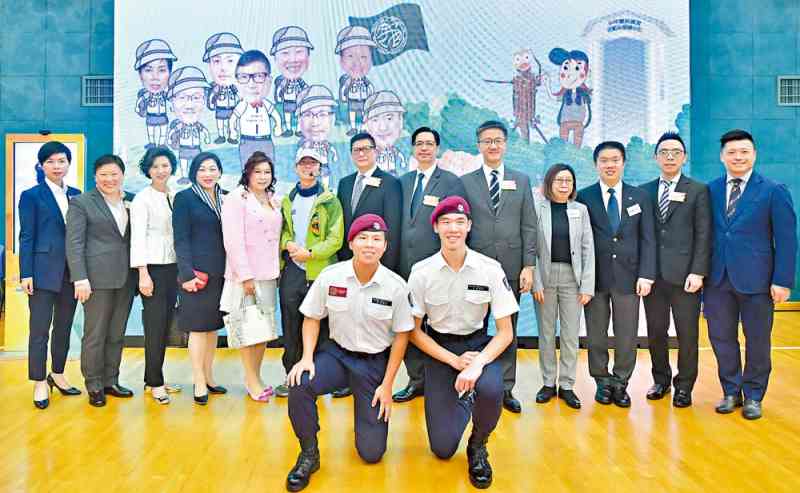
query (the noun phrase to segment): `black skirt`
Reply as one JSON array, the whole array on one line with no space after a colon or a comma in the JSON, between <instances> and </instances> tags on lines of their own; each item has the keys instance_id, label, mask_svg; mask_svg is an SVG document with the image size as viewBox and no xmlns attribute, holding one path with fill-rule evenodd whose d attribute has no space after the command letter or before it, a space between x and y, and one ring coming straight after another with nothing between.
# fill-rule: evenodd
<instances>
[{"instance_id":1,"label":"black skirt","mask_svg":"<svg viewBox=\"0 0 800 493\"><path fill-rule=\"evenodd\" d=\"M218 330L223 327L222 313L219 309L224 280L223 276L209 276L208 282L204 289L191 293L179 287L178 329L187 332L209 332Z\"/></svg>"}]
</instances>

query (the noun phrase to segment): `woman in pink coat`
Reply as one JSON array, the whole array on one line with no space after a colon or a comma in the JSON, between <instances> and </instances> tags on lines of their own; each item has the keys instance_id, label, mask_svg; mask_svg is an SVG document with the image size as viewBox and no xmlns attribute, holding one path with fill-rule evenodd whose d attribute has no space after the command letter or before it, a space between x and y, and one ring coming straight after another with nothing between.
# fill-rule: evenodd
<instances>
[{"instance_id":1,"label":"woman in pink coat","mask_svg":"<svg viewBox=\"0 0 800 493\"><path fill-rule=\"evenodd\" d=\"M279 244L282 222L280 202L274 198L275 175L272 160L262 152L256 151L246 161L239 186L228 194L222 208L222 224L226 258L225 283L219 309L229 313L240 310L244 296L255 296L258 304L267 317L270 326L263 328L269 334L275 334L275 313L277 301L277 281L279 274ZM255 401L266 402L272 393L272 388L264 384L259 374L266 344L260 343L244 347L240 350L245 372L245 386L250 397Z\"/></svg>"}]
</instances>

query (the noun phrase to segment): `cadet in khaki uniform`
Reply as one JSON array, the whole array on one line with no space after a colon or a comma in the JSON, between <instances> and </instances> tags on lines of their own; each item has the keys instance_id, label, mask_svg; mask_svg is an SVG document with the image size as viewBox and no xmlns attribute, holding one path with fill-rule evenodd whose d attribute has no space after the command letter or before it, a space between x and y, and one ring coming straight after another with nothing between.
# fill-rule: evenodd
<instances>
[{"instance_id":1,"label":"cadet in khaki uniform","mask_svg":"<svg viewBox=\"0 0 800 493\"><path fill-rule=\"evenodd\" d=\"M401 277L380 264L380 259L387 247L388 230L382 218L374 214L365 214L354 221L349 231L348 241L354 253L353 259L335 264L324 269L315 280L300 308L305 317L303 328L303 357L289 372L289 415L294 431L300 442L301 452L287 479L286 486L289 491L299 491L307 486L312 473L319 469L320 458L317 440L319 425L316 397L348 385L353 390L355 419L355 443L359 456L368 463L379 462L386 449L388 426L392 403L391 392L395 376L404 355L413 324L408 287ZM329 319L330 337L315 354L321 319Z\"/></svg>"},{"instance_id":2,"label":"cadet in khaki uniform","mask_svg":"<svg viewBox=\"0 0 800 493\"><path fill-rule=\"evenodd\" d=\"M450 196L439 202L430 220L441 241L441 251L415 264L409 278L415 327L411 337L412 343L429 356L425 362L425 414L430 446L436 457L449 459L456 451L468 421L472 416L473 426L467 448L468 470L471 483L477 488L488 488L492 481L492 470L488 460L486 444L500 417L503 397L503 369L498 357L511 342L513 337L511 316L520 311L515 296L499 262L466 247L466 238L471 226L469 203L461 196ZM490 338L483 325L489 307L496 320L497 334ZM427 315L427 334L422 328L422 320Z\"/></svg>"}]
</instances>

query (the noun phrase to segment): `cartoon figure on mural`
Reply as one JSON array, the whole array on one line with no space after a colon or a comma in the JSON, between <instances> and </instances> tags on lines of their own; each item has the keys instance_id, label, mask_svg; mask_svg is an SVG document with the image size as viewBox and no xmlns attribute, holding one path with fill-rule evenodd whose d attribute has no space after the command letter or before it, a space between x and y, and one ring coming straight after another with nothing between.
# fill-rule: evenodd
<instances>
[{"instance_id":1,"label":"cartoon figure on mural","mask_svg":"<svg viewBox=\"0 0 800 493\"><path fill-rule=\"evenodd\" d=\"M167 114L167 97L166 93L170 76L172 72L173 62L178 60L165 40L158 39L152 39L144 42L137 47L134 68L138 73L143 88L138 91L135 109L137 115L145 119L147 138L146 149L165 144L169 122Z\"/></svg>"},{"instance_id":2,"label":"cartoon figure on mural","mask_svg":"<svg viewBox=\"0 0 800 493\"><path fill-rule=\"evenodd\" d=\"M349 120L348 136L355 135L359 128L363 125L365 100L374 93L374 86L366 77L372 66L372 49L376 47L376 43L372 39L370 32L366 28L359 26L349 26L342 29L338 34L335 52L340 58L340 66L345 73L339 79L339 102L347 105Z\"/></svg>"},{"instance_id":3,"label":"cartoon figure on mural","mask_svg":"<svg viewBox=\"0 0 800 493\"><path fill-rule=\"evenodd\" d=\"M237 36L228 32L216 33L208 38L205 44L204 62L208 63L212 81L207 98L208 109L215 112L218 137L214 142L220 144L227 142L231 144L239 143L232 135L230 124L230 117L233 109L239 101L238 94L234 78L235 70L239 57L244 51Z\"/></svg>"},{"instance_id":4,"label":"cartoon figure on mural","mask_svg":"<svg viewBox=\"0 0 800 493\"><path fill-rule=\"evenodd\" d=\"M366 100L364 112L366 128L376 141L377 149L376 163L378 167L398 177L407 170L406 158L395 145L403 130L405 110L398 96L392 91L385 90L374 93Z\"/></svg>"},{"instance_id":5,"label":"cartoon figure on mural","mask_svg":"<svg viewBox=\"0 0 800 493\"><path fill-rule=\"evenodd\" d=\"M559 135L562 140L568 141L570 132L573 132L573 142L576 147L580 147L583 139L584 132L591 122L592 117L591 108L591 97L592 91L585 83L589 75L589 61L586 53L579 50L568 51L561 48L555 48L550 51L549 56L550 61L560 67L559 77L560 89L551 95L561 100L561 106L557 118L557 123L559 127Z\"/></svg>"},{"instance_id":6,"label":"cartoon figure on mural","mask_svg":"<svg viewBox=\"0 0 800 493\"><path fill-rule=\"evenodd\" d=\"M275 79L274 98L276 105L280 108L281 122L284 129L282 136L287 137L294 135L299 137L300 133L297 129L297 120L296 113L298 94L309 85L302 78L303 74L308 70L310 58L310 52L314 49L305 30L297 26L288 26L277 30L274 34L270 54L275 57L275 62L281 74Z\"/></svg>"},{"instance_id":7,"label":"cartoon figure on mural","mask_svg":"<svg viewBox=\"0 0 800 493\"><path fill-rule=\"evenodd\" d=\"M189 183L188 174L189 164L201 151L201 144L210 144L210 135L208 129L199 121L206 105L206 94L210 86L203 73L199 68L192 66L180 67L170 75L167 96L177 117L170 125L167 137L170 146L178 151L180 174L178 184L185 185Z\"/></svg>"},{"instance_id":8,"label":"cartoon figure on mural","mask_svg":"<svg viewBox=\"0 0 800 493\"><path fill-rule=\"evenodd\" d=\"M272 139L273 129L278 136L281 132L280 116L273 103L266 98L271 88L271 66L265 54L258 50L249 50L241 55L235 69L235 76L238 89L242 99L233 110L231 117L233 124L232 135L238 138L240 159L242 170L248 158L256 151L262 151L275 163L274 143Z\"/></svg>"},{"instance_id":9,"label":"cartoon figure on mural","mask_svg":"<svg viewBox=\"0 0 800 493\"><path fill-rule=\"evenodd\" d=\"M536 102L537 88L543 84L542 65L530 49L523 49L514 53L512 59L513 65L517 73L511 80L494 80L484 79L485 82L501 84L510 84L513 88L512 93L513 109L515 120L514 128L518 130L526 142L530 143L530 133L531 129L535 130L544 142L548 142L540 127L541 121L536 113ZM532 71L532 65L535 61L538 68L536 76Z\"/></svg>"},{"instance_id":10,"label":"cartoon figure on mural","mask_svg":"<svg viewBox=\"0 0 800 493\"><path fill-rule=\"evenodd\" d=\"M297 103L297 111L301 136L298 146L313 148L323 156L327 157L327 162L322 164L320 169L321 181L328 188L341 177L337 166L338 154L334 146L330 144L329 139L335 116L334 112L336 101L330 89L321 85L312 85L303 90L298 96Z\"/></svg>"}]
</instances>

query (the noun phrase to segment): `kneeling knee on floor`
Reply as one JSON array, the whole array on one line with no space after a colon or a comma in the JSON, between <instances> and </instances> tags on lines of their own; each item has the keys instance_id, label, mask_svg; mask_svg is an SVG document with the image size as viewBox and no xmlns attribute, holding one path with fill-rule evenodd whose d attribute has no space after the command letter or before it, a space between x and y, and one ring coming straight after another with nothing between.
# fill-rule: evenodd
<instances>
[{"instance_id":1,"label":"kneeling knee on floor","mask_svg":"<svg viewBox=\"0 0 800 493\"><path fill-rule=\"evenodd\" d=\"M366 462L370 464L378 463L382 458L386 450L386 445L365 445L356 443L357 451L360 457Z\"/></svg>"}]
</instances>

